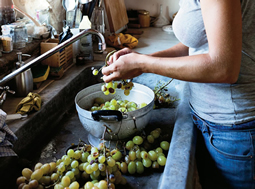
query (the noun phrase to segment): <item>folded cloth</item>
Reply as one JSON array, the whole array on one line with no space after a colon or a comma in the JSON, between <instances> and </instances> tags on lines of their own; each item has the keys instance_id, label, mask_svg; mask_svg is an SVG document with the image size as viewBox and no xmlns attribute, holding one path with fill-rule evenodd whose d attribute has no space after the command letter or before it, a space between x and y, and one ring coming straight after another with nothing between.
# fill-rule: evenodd
<instances>
[{"instance_id":1,"label":"folded cloth","mask_svg":"<svg viewBox=\"0 0 255 189\"><path fill-rule=\"evenodd\" d=\"M120 49L127 47L131 48L131 49L137 46L138 44L138 39L137 39L131 35L130 34L126 34L118 33L119 34L114 34L110 36L106 37L106 41L107 45Z\"/></svg>"},{"instance_id":2,"label":"folded cloth","mask_svg":"<svg viewBox=\"0 0 255 189\"><path fill-rule=\"evenodd\" d=\"M37 111L41 109L41 98L39 94L30 92L24 99L22 99L16 108L16 113L18 113L22 114L22 115L32 111L33 110Z\"/></svg>"},{"instance_id":3,"label":"folded cloth","mask_svg":"<svg viewBox=\"0 0 255 189\"><path fill-rule=\"evenodd\" d=\"M4 111L0 109L0 157L13 156L17 156L17 154L12 150L13 144L10 142L13 142L17 140L17 139L16 135L12 132L6 124L5 121L7 115Z\"/></svg>"}]
</instances>

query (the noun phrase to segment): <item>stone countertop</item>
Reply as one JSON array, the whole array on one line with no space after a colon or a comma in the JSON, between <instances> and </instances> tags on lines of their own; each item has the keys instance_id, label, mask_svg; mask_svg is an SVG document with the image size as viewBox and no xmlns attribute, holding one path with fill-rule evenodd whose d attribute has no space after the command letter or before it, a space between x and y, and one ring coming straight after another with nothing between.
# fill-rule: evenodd
<instances>
[{"instance_id":1,"label":"stone countertop","mask_svg":"<svg viewBox=\"0 0 255 189\"><path fill-rule=\"evenodd\" d=\"M49 137L59 126L58 124L67 117L68 111L73 105L75 96L77 92L89 85L101 82L94 77L88 77L89 73L91 76L91 69L85 69L94 66L102 66L104 61L97 61L80 66L74 66L66 72L62 78L51 83L40 92L43 102L42 109L38 112L30 113L27 119L8 122L8 126L12 129L19 139L14 145L14 151L18 154L26 154L38 148L35 144L39 142L46 143L51 142ZM160 177L156 176L158 188L163 189L170 187L176 189L193 188L194 154L195 132L188 111L188 90L185 82L175 80L169 85L168 89L172 95L179 97L181 100L176 110L170 114L169 119L173 121L175 119L174 127L167 163L163 172ZM160 28L146 28L140 38L138 45L135 50L141 53L150 53L168 48L179 42L174 35L163 32ZM153 74L143 74L133 80L152 88L156 85L156 81L167 81L171 78L164 77ZM8 109L8 113L12 112L20 99L13 97L7 97L7 101L4 103L3 110ZM0 167L10 169L9 164L11 162L16 169L20 162L18 158L2 158ZM165 115L164 118L168 115L167 111L161 110L157 110L157 115ZM7 177L10 180L7 173L3 178ZM90 78L89 80L85 78ZM13 170L11 174L13 175Z\"/></svg>"}]
</instances>

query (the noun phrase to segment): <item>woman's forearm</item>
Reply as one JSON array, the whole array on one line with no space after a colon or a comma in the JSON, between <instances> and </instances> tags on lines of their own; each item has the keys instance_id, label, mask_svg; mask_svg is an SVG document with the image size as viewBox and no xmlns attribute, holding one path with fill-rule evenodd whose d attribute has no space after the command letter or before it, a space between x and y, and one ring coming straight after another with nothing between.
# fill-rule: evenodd
<instances>
[{"instance_id":1,"label":"woman's forearm","mask_svg":"<svg viewBox=\"0 0 255 189\"><path fill-rule=\"evenodd\" d=\"M188 47L182 44L183 43L179 43L174 46L165 50L160 51L153 53L149 54L150 56L159 57L174 57L187 56L188 54Z\"/></svg>"}]
</instances>

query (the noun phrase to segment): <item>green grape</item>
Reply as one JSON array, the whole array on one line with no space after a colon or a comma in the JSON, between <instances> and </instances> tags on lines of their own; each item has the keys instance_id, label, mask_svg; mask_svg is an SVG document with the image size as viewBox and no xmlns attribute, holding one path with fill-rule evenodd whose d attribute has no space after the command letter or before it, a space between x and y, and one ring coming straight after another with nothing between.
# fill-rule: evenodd
<instances>
[{"instance_id":1,"label":"green grape","mask_svg":"<svg viewBox=\"0 0 255 189\"><path fill-rule=\"evenodd\" d=\"M78 176L80 172L78 168L72 168L71 171L75 173L74 174L77 178L77 174Z\"/></svg>"},{"instance_id":2,"label":"green grape","mask_svg":"<svg viewBox=\"0 0 255 189\"><path fill-rule=\"evenodd\" d=\"M106 159L104 155L101 155L101 157L100 155L98 159L99 163L104 163Z\"/></svg>"},{"instance_id":3,"label":"green grape","mask_svg":"<svg viewBox=\"0 0 255 189\"><path fill-rule=\"evenodd\" d=\"M108 174L110 174L114 171L112 171L112 166L111 168L108 164L106 167L106 172L107 170Z\"/></svg>"},{"instance_id":4,"label":"green grape","mask_svg":"<svg viewBox=\"0 0 255 189\"><path fill-rule=\"evenodd\" d=\"M148 135L147 137L147 141L152 144L153 142L154 144L154 137L152 135Z\"/></svg>"},{"instance_id":5,"label":"green grape","mask_svg":"<svg viewBox=\"0 0 255 189\"><path fill-rule=\"evenodd\" d=\"M115 175L114 174L110 174L109 177L109 181L112 183L114 183L116 178L115 179Z\"/></svg>"},{"instance_id":6,"label":"green grape","mask_svg":"<svg viewBox=\"0 0 255 189\"><path fill-rule=\"evenodd\" d=\"M121 107L117 110L123 113L126 113L127 111L127 109L123 107Z\"/></svg>"},{"instance_id":7,"label":"green grape","mask_svg":"<svg viewBox=\"0 0 255 189\"><path fill-rule=\"evenodd\" d=\"M109 107L111 105L109 101L106 101L105 103L105 107Z\"/></svg>"},{"instance_id":8,"label":"green grape","mask_svg":"<svg viewBox=\"0 0 255 189\"><path fill-rule=\"evenodd\" d=\"M62 162L67 156L67 155L63 155L61 158ZM42 166L42 165L41 164L41 166Z\"/></svg>"},{"instance_id":9,"label":"green grape","mask_svg":"<svg viewBox=\"0 0 255 189\"><path fill-rule=\"evenodd\" d=\"M136 165L134 161L130 161L128 165L128 170L129 174L135 174L136 170Z\"/></svg>"},{"instance_id":10,"label":"green grape","mask_svg":"<svg viewBox=\"0 0 255 189\"><path fill-rule=\"evenodd\" d=\"M71 162L71 160L69 156L66 156L63 161L65 165L69 165Z\"/></svg>"},{"instance_id":11,"label":"green grape","mask_svg":"<svg viewBox=\"0 0 255 189\"><path fill-rule=\"evenodd\" d=\"M35 165L34 170L34 171L38 169L40 169L43 164L39 162ZM60 159L60 161L61 161L61 160Z\"/></svg>"},{"instance_id":12,"label":"green grape","mask_svg":"<svg viewBox=\"0 0 255 189\"><path fill-rule=\"evenodd\" d=\"M136 159L140 160L141 158L141 151L142 150L138 149L136 151Z\"/></svg>"},{"instance_id":13,"label":"green grape","mask_svg":"<svg viewBox=\"0 0 255 189\"><path fill-rule=\"evenodd\" d=\"M69 186L69 189L79 189L79 183L76 181L72 182Z\"/></svg>"},{"instance_id":14,"label":"green grape","mask_svg":"<svg viewBox=\"0 0 255 189\"><path fill-rule=\"evenodd\" d=\"M92 171L97 171L98 169L98 163L93 163L91 166Z\"/></svg>"},{"instance_id":15,"label":"green grape","mask_svg":"<svg viewBox=\"0 0 255 189\"><path fill-rule=\"evenodd\" d=\"M97 178L98 176L99 178L100 172L97 168L97 170L92 172L92 175ZM94 178L94 180L95 180L95 179Z\"/></svg>"},{"instance_id":16,"label":"green grape","mask_svg":"<svg viewBox=\"0 0 255 189\"><path fill-rule=\"evenodd\" d=\"M137 136L133 137L133 143L139 145L141 145L143 142L143 138L140 136Z\"/></svg>"},{"instance_id":17,"label":"green grape","mask_svg":"<svg viewBox=\"0 0 255 189\"><path fill-rule=\"evenodd\" d=\"M109 183L108 185L108 189L115 189L115 187L114 183ZM115 180L115 182L116 182L116 181Z\"/></svg>"},{"instance_id":18,"label":"green grape","mask_svg":"<svg viewBox=\"0 0 255 189\"><path fill-rule=\"evenodd\" d=\"M83 163L87 162L87 159L89 155L89 152L83 152L80 159Z\"/></svg>"},{"instance_id":19,"label":"green grape","mask_svg":"<svg viewBox=\"0 0 255 189\"><path fill-rule=\"evenodd\" d=\"M94 76L98 75L99 71L100 70L94 69L92 73L94 74L92 75L96 75Z\"/></svg>"},{"instance_id":20,"label":"green grape","mask_svg":"<svg viewBox=\"0 0 255 189\"><path fill-rule=\"evenodd\" d=\"M35 180L39 181L43 175L43 170L42 169L38 169L34 171L31 175L31 180Z\"/></svg>"},{"instance_id":21,"label":"green grape","mask_svg":"<svg viewBox=\"0 0 255 189\"><path fill-rule=\"evenodd\" d=\"M107 164L111 167L113 167L115 165L115 161L112 157L108 157L107 162Z\"/></svg>"},{"instance_id":22,"label":"green grape","mask_svg":"<svg viewBox=\"0 0 255 189\"><path fill-rule=\"evenodd\" d=\"M163 151L161 147L157 147L155 150L155 151L158 155L158 153L163 153Z\"/></svg>"},{"instance_id":23,"label":"green grape","mask_svg":"<svg viewBox=\"0 0 255 189\"><path fill-rule=\"evenodd\" d=\"M101 86L101 91L104 92L106 92L108 90L106 86L104 85Z\"/></svg>"},{"instance_id":24,"label":"green grape","mask_svg":"<svg viewBox=\"0 0 255 189\"><path fill-rule=\"evenodd\" d=\"M54 182L58 180L59 176L59 174L57 173L53 173L51 176L51 181Z\"/></svg>"},{"instance_id":25,"label":"green grape","mask_svg":"<svg viewBox=\"0 0 255 189\"><path fill-rule=\"evenodd\" d=\"M71 181L69 177L67 176L63 176L61 180L61 185L65 187L68 187L69 186Z\"/></svg>"},{"instance_id":26,"label":"green grape","mask_svg":"<svg viewBox=\"0 0 255 189\"><path fill-rule=\"evenodd\" d=\"M50 167L50 173L54 172L56 169L56 162L51 162L49 163Z\"/></svg>"},{"instance_id":27,"label":"green grape","mask_svg":"<svg viewBox=\"0 0 255 189\"><path fill-rule=\"evenodd\" d=\"M160 133L158 130L153 130L153 132L152 130L150 134L155 138L153 139L157 139L159 137Z\"/></svg>"},{"instance_id":28,"label":"green grape","mask_svg":"<svg viewBox=\"0 0 255 189\"><path fill-rule=\"evenodd\" d=\"M134 146L134 142L132 141L128 141L125 146L127 150L131 150Z\"/></svg>"},{"instance_id":29,"label":"green grape","mask_svg":"<svg viewBox=\"0 0 255 189\"><path fill-rule=\"evenodd\" d=\"M106 167L104 163L100 163L98 166L98 169L101 171L105 171Z\"/></svg>"},{"instance_id":30,"label":"green grape","mask_svg":"<svg viewBox=\"0 0 255 189\"><path fill-rule=\"evenodd\" d=\"M157 161L154 161L152 164L152 168L154 169L158 169L159 167L159 165Z\"/></svg>"},{"instance_id":31,"label":"green grape","mask_svg":"<svg viewBox=\"0 0 255 189\"><path fill-rule=\"evenodd\" d=\"M60 184L56 184L54 187L54 189L65 189L63 188L65 187Z\"/></svg>"},{"instance_id":32,"label":"green grape","mask_svg":"<svg viewBox=\"0 0 255 189\"><path fill-rule=\"evenodd\" d=\"M32 170L28 168L24 168L22 171L22 176L26 177L28 180L30 179L33 172Z\"/></svg>"},{"instance_id":33,"label":"green grape","mask_svg":"<svg viewBox=\"0 0 255 189\"><path fill-rule=\"evenodd\" d=\"M141 158L146 159L148 158L148 153L145 151L141 151Z\"/></svg>"},{"instance_id":34,"label":"green grape","mask_svg":"<svg viewBox=\"0 0 255 189\"><path fill-rule=\"evenodd\" d=\"M120 165L120 169L123 174L126 174L128 170L127 167L127 163L126 162L122 162Z\"/></svg>"},{"instance_id":35,"label":"green grape","mask_svg":"<svg viewBox=\"0 0 255 189\"><path fill-rule=\"evenodd\" d=\"M122 153L118 150L113 150L111 153L112 157L115 161L119 161L122 157Z\"/></svg>"},{"instance_id":36,"label":"green grape","mask_svg":"<svg viewBox=\"0 0 255 189\"><path fill-rule=\"evenodd\" d=\"M140 108L142 108L148 105L146 104L148 103L143 102L140 104Z\"/></svg>"},{"instance_id":37,"label":"green grape","mask_svg":"<svg viewBox=\"0 0 255 189\"><path fill-rule=\"evenodd\" d=\"M126 163L129 164L130 160L130 159L129 155L126 155L125 158L124 158Z\"/></svg>"},{"instance_id":38,"label":"green grape","mask_svg":"<svg viewBox=\"0 0 255 189\"><path fill-rule=\"evenodd\" d=\"M125 89L124 92L124 93L127 97L130 93L130 90Z\"/></svg>"},{"instance_id":39,"label":"green grape","mask_svg":"<svg viewBox=\"0 0 255 189\"><path fill-rule=\"evenodd\" d=\"M83 170L85 171L87 166L91 164L89 162L85 162L83 165Z\"/></svg>"},{"instance_id":40,"label":"green grape","mask_svg":"<svg viewBox=\"0 0 255 189\"><path fill-rule=\"evenodd\" d=\"M28 186L29 184L29 188L36 188L40 185L39 184L37 180L31 180L30 182L29 180Z\"/></svg>"},{"instance_id":41,"label":"green grape","mask_svg":"<svg viewBox=\"0 0 255 189\"><path fill-rule=\"evenodd\" d=\"M144 171L144 167L142 162L141 161L137 161L136 164L136 171L138 174L142 174Z\"/></svg>"},{"instance_id":42,"label":"green grape","mask_svg":"<svg viewBox=\"0 0 255 189\"><path fill-rule=\"evenodd\" d=\"M152 150L148 152L148 156L152 161L156 161L158 157L157 158L157 153L154 151Z\"/></svg>"},{"instance_id":43,"label":"green grape","mask_svg":"<svg viewBox=\"0 0 255 189\"><path fill-rule=\"evenodd\" d=\"M165 154L161 152L159 152L158 154L157 152L157 157L162 156L166 157L165 156Z\"/></svg>"},{"instance_id":44,"label":"green grape","mask_svg":"<svg viewBox=\"0 0 255 189\"><path fill-rule=\"evenodd\" d=\"M145 168L146 167L147 168L151 166L152 164L152 163L151 159L147 158L148 159L143 159L142 162Z\"/></svg>"},{"instance_id":45,"label":"green grape","mask_svg":"<svg viewBox=\"0 0 255 189\"><path fill-rule=\"evenodd\" d=\"M82 154L82 153L80 150L76 150L74 153L74 159L79 160L77 159L81 159L80 158Z\"/></svg>"},{"instance_id":46,"label":"green grape","mask_svg":"<svg viewBox=\"0 0 255 189\"><path fill-rule=\"evenodd\" d=\"M163 156L159 156L157 159L158 164L162 166L164 166L166 163L166 157Z\"/></svg>"},{"instance_id":47,"label":"green grape","mask_svg":"<svg viewBox=\"0 0 255 189\"><path fill-rule=\"evenodd\" d=\"M59 159L56 161L56 165L58 166L62 161L63 160ZM35 168L35 170L36 170L36 169Z\"/></svg>"},{"instance_id":48,"label":"green grape","mask_svg":"<svg viewBox=\"0 0 255 189\"><path fill-rule=\"evenodd\" d=\"M66 176L67 176L71 179L75 178L74 177L74 172L70 171L67 171L65 175Z\"/></svg>"},{"instance_id":49,"label":"green grape","mask_svg":"<svg viewBox=\"0 0 255 189\"><path fill-rule=\"evenodd\" d=\"M17 186L18 186L23 183L25 184L27 182L27 178L23 176L21 176L17 178L16 182Z\"/></svg>"},{"instance_id":50,"label":"green grape","mask_svg":"<svg viewBox=\"0 0 255 189\"><path fill-rule=\"evenodd\" d=\"M91 165L87 165L85 169L85 170L87 174L91 174L93 171Z\"/></svg>"},{"instance_id":51,"label":"green grape","mask_svg":"<svg viewBox=\"0 0 255 189\"><path fill-rule=\"evenodd\" d=\"M99 180L98 187L100 189L108 189L108 185L106 180L101 180L100 182Z\"/></svg>"},{"instance_id":52,"label":"green grape","mask_svg":"<svg viewBox=\"0 0 255 189\"><path fill-rule=\"evenodd\" d=\"M104 91L105 96L106 95L109 95L110 91L109 93L109 90L108 90Z\"/></svg>"},{"instance_id":53,"label":"green grape","mask_svg":"<svg viewBox=\"0 0 255 189\"><path fill-rule=\"evenodd\" d=\"M71 167L74 168L78 167L79 166L79 162L77 160L73 160L71 164Z\"/></svg>"},{"instance_id":54,"label":"green grape","mask_svg":"<svg viewBox=\"0 0 255 189\"><path fill-rule=\"evenodd\" d=\"M111 82L107 82L109 83L105 83L105 85L108 89L112 87L113 87L113 83Z\"/></svg>"},{"instance_id":55,"label":"green grape","mask_svg":"<svg viewBox=\"0 0 255 189\"><path fill-rule=\"evenodd\" d=\"M95 157L94 159L93 155L90 154L87 159L87 160L89 163L95 160Z\"/></svg>"},{"instance_id":56,"label":"green grape","mask_svg":"<svg viewBox=\"0 0 255 189\"><path fill-rule=\"evenodd\" d=\"M113 105L116 106L117 104L117 100L113 99L109 102Z\"/></svg>"},{"instance_id":57,"label":"green grape","mask_svg":"<svg viewBox=\"0 0 255 189\"><path fill-rule=\"evenodd\" d=\"M132 162L133 161L136 159L136 152L132 150L130 151L129 152L129 158Z\"/></svg>"},{"instance_id":58,"label":"green grape","mask_svg":"<svg viewBox=\"0 0 255 189\"><path fill-rule=\"evenodd\" d=\"M167 151L167 149L168 151L170 146L169 142L165 141L162 141L160 144L160 146L162 149Z\"/></svg>"},{"instance_id":59,"label":"green grape","mask_svg":"<svg viewBox=\"0 0 255 189\"><path fill-rule=\"evenodd\" d=\"M73 158L74 156L74 150L73 149L69 149L67 152L68 157Z\"/></svg>"},{"instance_id":60,"label":"green grape","mask_svg":"<svg viewBox=\"0 0 255 189\"><path fill-rule=\"evenodd\" d=\"M94 185L93 183L89 181L90 182L86 182L84 186L84 189L91 189L95 186Z\"/></svg>"},{"instance_id":61,"label":"green grape","mask_svg":"<svg viewBox=\"0 0 255 189\"><path fill-rule=\"evenodd\" d=\"M39 179L39 183L43 184L44 185L49 185L51 181L51 177L49 176L42 176L40 180Z\"/></svg>"},{"instance_id":62,"label":"green grape","mask_svg":"<svg viewBox=\"0 0 255 189\"><path fill-rule=\"evenodd\" d=\"M116 107L114 105L110 105L109 108L111 110L116 110Z\"/></svg>"}]
</instances>

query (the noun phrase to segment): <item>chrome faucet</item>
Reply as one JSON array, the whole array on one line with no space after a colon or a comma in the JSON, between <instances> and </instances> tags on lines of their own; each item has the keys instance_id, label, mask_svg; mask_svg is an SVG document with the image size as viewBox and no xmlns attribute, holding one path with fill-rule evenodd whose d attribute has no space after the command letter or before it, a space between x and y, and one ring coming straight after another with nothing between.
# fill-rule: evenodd
<instances>
[{"instance_id":1,"label":"chrome faucet","mask_svg":"<svg viewBox=\"0 0 255 189\"><path fill-rule=\"evenodd\" d=\"M63 42L41 55L27 63L26 64L7 75L0 80L0 86L4 84L12 79L19 74L23 72L42 61L47 58L56 53L62 49L70 45L80 39L90 34L93 34L97 36L99 40L98 45L98 49L97 53L101 53L106 49L106 45L104 37L101 33L96 30L92 29L87 29L85 30L84 30ZM3 99L3 95L6 99L6 93L5 94L0 96L0 100L3 104L3 102L5 99Z\"/></svg>"}]
</instances>

